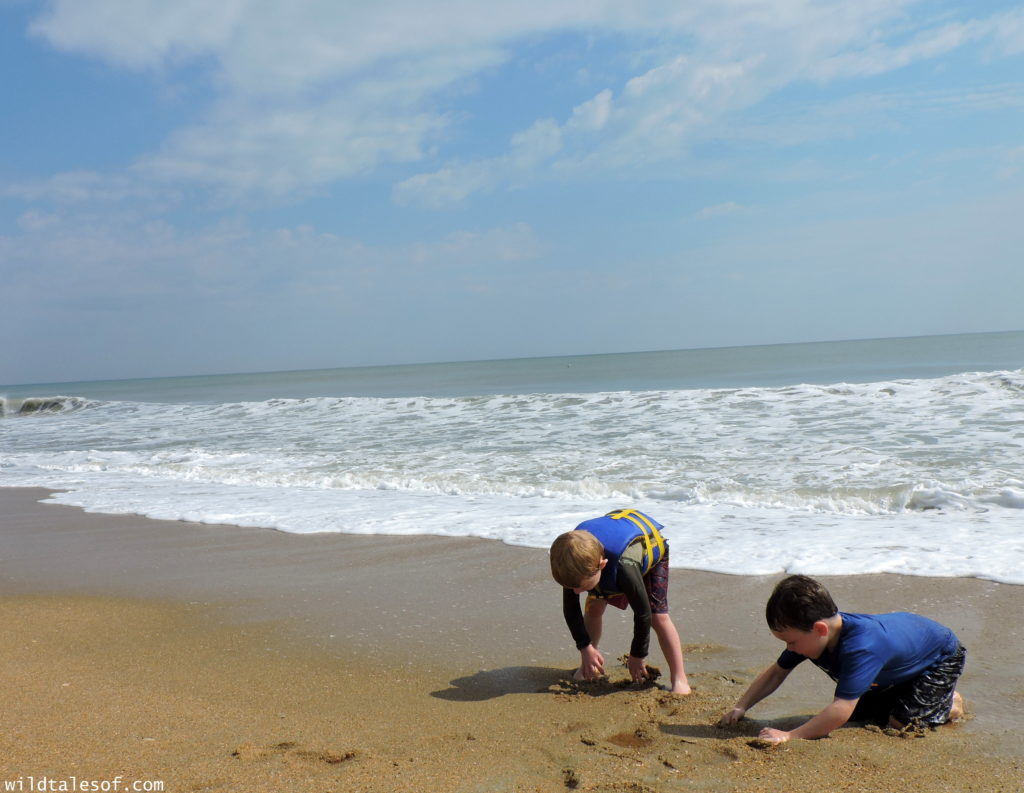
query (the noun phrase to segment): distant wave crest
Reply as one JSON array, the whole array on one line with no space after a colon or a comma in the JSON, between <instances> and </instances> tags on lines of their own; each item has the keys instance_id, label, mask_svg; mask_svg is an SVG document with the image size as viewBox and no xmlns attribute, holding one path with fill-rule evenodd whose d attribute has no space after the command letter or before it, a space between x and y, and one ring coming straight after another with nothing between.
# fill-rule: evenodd
<instances>
[{"instance_id":1,"label":"distant wave crest","mask_svg":"<svg viewBox=\"0 0 1024 793\"><path fill-rule=\"evenodd\" d=\"M22 398L0 397L0 417L33 416L61 413L78 410L88 406L90 402L84 398L73 396L50 396L46 397L28 397Z\"/></svg>"}]
</instances>

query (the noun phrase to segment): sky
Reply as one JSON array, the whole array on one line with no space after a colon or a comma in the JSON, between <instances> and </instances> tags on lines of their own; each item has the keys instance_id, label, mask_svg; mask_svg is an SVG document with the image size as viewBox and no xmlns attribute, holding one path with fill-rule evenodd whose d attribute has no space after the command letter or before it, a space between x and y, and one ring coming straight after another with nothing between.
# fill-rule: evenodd
<instances>
[{"instance_id":1,"label":"sky","mask_svg":"<svg viewBox=\"0 0 1024 793\"><path fill-rule=\"evenodd\" d=\"M374 0L0 0L0 383L12 384L689 348L1024 329L1024 3L981 0L516 0Z\"/></svg>"}]
</instances>

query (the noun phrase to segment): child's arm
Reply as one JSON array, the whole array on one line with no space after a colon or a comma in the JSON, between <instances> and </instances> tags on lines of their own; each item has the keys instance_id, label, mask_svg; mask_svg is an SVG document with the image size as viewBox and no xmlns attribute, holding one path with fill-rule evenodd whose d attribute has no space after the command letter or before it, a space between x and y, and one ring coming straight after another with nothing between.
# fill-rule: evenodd
<instances>
[{"instance_id":1,"label":"child's arm","mask_svg":"<svg viewBox=\"0 0 1024 793\"><path fill-rule=\"evenodd\" d=\"M749 709L775 691L788 676L791 670L782 667L775 663L764 671L750 686L737 702L735 706L721 717L719 724L723 726L735 724L741 720Z\"/></svg>"},{"instance_id":2,"label":"child's arm","mask_svg":"<svg viewBox=\"0 0 1024 793\"><path fill-rule=\"evenodd\" d=\"M563 614L581 656L580 674L585 680L595 679L604 674L604 659L601 653L593 645L587 631L580 603L580 598L571 589L565 588L563 592Z\"/></svg>"},{"instance_id":3,"label":"child's arm","mask_svg":"<svg viewBox=\"0 0 1024 793\"><path fill-rule=\"evenodd\" d=\"M759 737L779 744L792 738L813 739L823 737L847 722L853 713L858 701L836 698L817 715L792 731L784 731L771 728L765 728L761 730Z\"/></svg>"},{"instance_id":4,"label":"child's arm","mask_svg":"<svg viewBox=\"0 0 1024 793\"><path fill-rule=\"evenodd\" d=\"M633 682L641 682L648 678L646 660L648 653L652 619L652 610L640 567L631 560L625 559L620 561L618 574L619 584L627 598L633 613L633 623L634 631L627 663Z\"/></svg>"}]
</instances>

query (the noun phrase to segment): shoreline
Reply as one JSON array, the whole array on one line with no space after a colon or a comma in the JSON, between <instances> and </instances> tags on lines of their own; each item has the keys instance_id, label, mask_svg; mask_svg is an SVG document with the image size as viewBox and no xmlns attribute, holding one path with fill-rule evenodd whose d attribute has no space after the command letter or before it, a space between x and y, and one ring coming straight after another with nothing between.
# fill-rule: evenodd
<instances>
[{"instance_id":1,"label":"shoreline","mask_svg":"<svg viewBox=\"0 0 1024 793\"><path fill-rule=\"evenodd\" d=\"M2 776L101 777L123 767L138 779L163 774L181 790L320 789L327 783L358 790L538 790L607 789L630 778L652 790L690 789L695 779L743 790L812 790L820 779L799 777L808 762L833 762L876 774L890 790L942 789L935 754L956 764L990 791L1021 777L1024 687L1016 673L1024 648L1024 634L1013 618L1024 607L1024 587L976 579L931 579L887 574L822 578L845 611L917 610L952 627L970 651L962 688L974 720L938 731L922 741L903 741L850 726L824 741L792 743L770 753L748 747L749 731L770 720L810 716L829 700L832 684L817 670L799 668L782 689L755 709L740 733L714 728L711 721L780 650L763 624L763 602L778 576L731 576L672 568L670 609L682 636L695 695L681 702L655 689L572 690L560 683L578 658L561 618L560 601L542 550L518 548L487 540L418 536L292 535L277 531L85 513L76 507L37 503L49 490L0 487L0 600L8 635L0 659L6 672L4 716L13 729L0 742ZM610 612L602 648L612 660L628 647L630 621ZM887 772L895 762L910 768L896 788ZM654 641L650 663L666 668Z\"/></svg>"}]
</instances>

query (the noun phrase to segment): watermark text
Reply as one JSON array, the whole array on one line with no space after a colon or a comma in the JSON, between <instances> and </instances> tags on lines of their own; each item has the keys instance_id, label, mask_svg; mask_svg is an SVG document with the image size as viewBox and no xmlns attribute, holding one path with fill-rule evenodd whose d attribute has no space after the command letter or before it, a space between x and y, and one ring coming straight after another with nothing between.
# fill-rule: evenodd
<instances>
[{"instance_id":1,"label":"watermark text","mask_svg":"<svg viewBox=\"0 0 1024 793\"><path fill-rule=\"evenodd\" d=\"M59 778L55 777L26 775L14 779L2 780L2 791L6 793L165 793L164 781L158 780L128 780L121 776L103 780L95 779L85 779L73 776Z\"/></svg>"}]
</instances>

